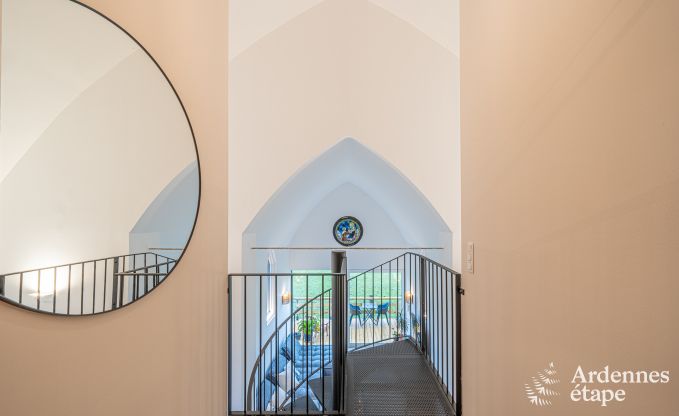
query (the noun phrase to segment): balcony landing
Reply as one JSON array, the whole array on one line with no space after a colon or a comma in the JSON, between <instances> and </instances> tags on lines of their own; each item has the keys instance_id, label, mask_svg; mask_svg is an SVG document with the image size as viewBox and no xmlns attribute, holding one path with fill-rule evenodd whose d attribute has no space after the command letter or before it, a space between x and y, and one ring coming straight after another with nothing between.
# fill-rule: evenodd
<instances>
[{"instance_id":1,"label":"balcony landing","mask_svg":"<svg viewBox=\"0 0 679 416\"><path fill-rule=\"evenodd\" d=\"M446 415L454 415L454 411L424 357L410 341L399 341L352 352L347 355L347 394L346 399L347 415L368 416L425 415L429 416Z\"/></svg>"}]
</instances>

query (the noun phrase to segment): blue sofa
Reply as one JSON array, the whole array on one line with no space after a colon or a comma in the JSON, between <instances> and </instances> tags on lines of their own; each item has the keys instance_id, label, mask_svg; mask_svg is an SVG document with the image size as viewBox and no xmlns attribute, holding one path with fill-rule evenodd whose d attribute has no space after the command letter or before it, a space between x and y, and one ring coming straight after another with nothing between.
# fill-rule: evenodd
<instances>
[{"instance_id":1,"label":"blue sofa","mask_svg":"<svg viewBox=\"0 0 679 416\"><path fill-rule=\"evenodd\" d=\"M278 356L269 359L264 374L264 379L260 384L255 396L256 404L256 410L264 410L276 391L278 382L277 375L285 369L289 361L292 362L295 374L295 385L299 384L302 380L319 378L323 367L330 370L332 359L332 347L328 345L302 345L298 338L290 334L279 346L277 352ZM307 383L303 382L295 391L295 397L294 410L306 409ZM309 402L309 410L318 410L311 399ZM290 410L290 403L284 409ZM310 395L314 393L309 390ZM322 365L322 358L325 365Z\"/></svg>"}]
</instances>

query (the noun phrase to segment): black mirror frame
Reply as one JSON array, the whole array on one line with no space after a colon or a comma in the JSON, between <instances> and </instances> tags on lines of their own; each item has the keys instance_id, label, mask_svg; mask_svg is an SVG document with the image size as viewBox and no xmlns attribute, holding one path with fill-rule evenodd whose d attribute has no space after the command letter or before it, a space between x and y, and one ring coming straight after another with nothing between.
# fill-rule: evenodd
<instances>
[{"instance_id":1,"label":"black mirror frame","mask_svg":"<svg viewBox=\"0 0 679 416\"><path fill-rule=\"evenodd\" d=\"M181 254L176 260L175 265L159 283L151 288L141 296L129 302L108 310L105 309L99 312L74 314L53 312L41 309L33 308L0 295L0 300L11 305L28 311L52 316L67 317L85 317L105 314L120 310L141 300L150 294L166 281L175 270L184 256L190 244L194 234L200 211L200 205L202 194L202 181L200 160L197 143L194 130L185 106L180 97L176 89L165 72L157 61L145 47L130 33L120 25L106 15L92 7L77 0L65 0L83 7L89 10L112 24L131 39L134 43L140 47L160 72L173 92L179 104L186 119L194 146L198 175L198 197L196 205L196 212L191 231Z\"/></svg>"}]
</instances>

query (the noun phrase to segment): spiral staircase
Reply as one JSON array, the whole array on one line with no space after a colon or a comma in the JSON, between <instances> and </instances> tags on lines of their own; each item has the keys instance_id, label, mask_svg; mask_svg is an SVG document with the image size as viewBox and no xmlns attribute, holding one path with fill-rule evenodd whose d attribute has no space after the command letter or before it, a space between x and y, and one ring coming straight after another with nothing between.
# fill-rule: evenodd
<instances>
[{"instance_id":1,"label":"spiral staircase","mask_svg":"<svg viewBox=\"0 0 679 416\"><path fill-rule=\"evenodd\" d=\"M345 252L335 251L332 255L332 273L286 273L232 274L228 275L229 311L229 335L228 402L230 415L300 414L305 415L461 415L461 297L465 291L460 287L461 274L422 255L408 252L361 273L348 275ZM303 295L295 298L293 280L304 288ZM292 292L279 303L277 296L282 287ZM277 297L271 303L268 294L273 289Z\"/></svg>"}]
</instances>

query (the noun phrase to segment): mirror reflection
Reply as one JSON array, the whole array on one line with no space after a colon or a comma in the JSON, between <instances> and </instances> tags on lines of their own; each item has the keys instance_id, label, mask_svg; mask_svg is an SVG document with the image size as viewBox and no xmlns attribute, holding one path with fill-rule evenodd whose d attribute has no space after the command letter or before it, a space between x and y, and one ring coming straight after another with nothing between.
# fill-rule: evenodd
<instances>
[{"instance_id":1,"label":"mirror reflection","mask_svg":"<svg viewBox=\"0 0 679 416\"><path fill-rule=\"evenodd\" d=\"M79 3L68 0L2 0L0 59L0 299L41 312L70 315L93 314L115 310L144 296L164 281L177 264L193 230L199 198L199 170L193 134L183 107L167 78L142 47L115 24Z\"/></svg>"}]
</instances>

